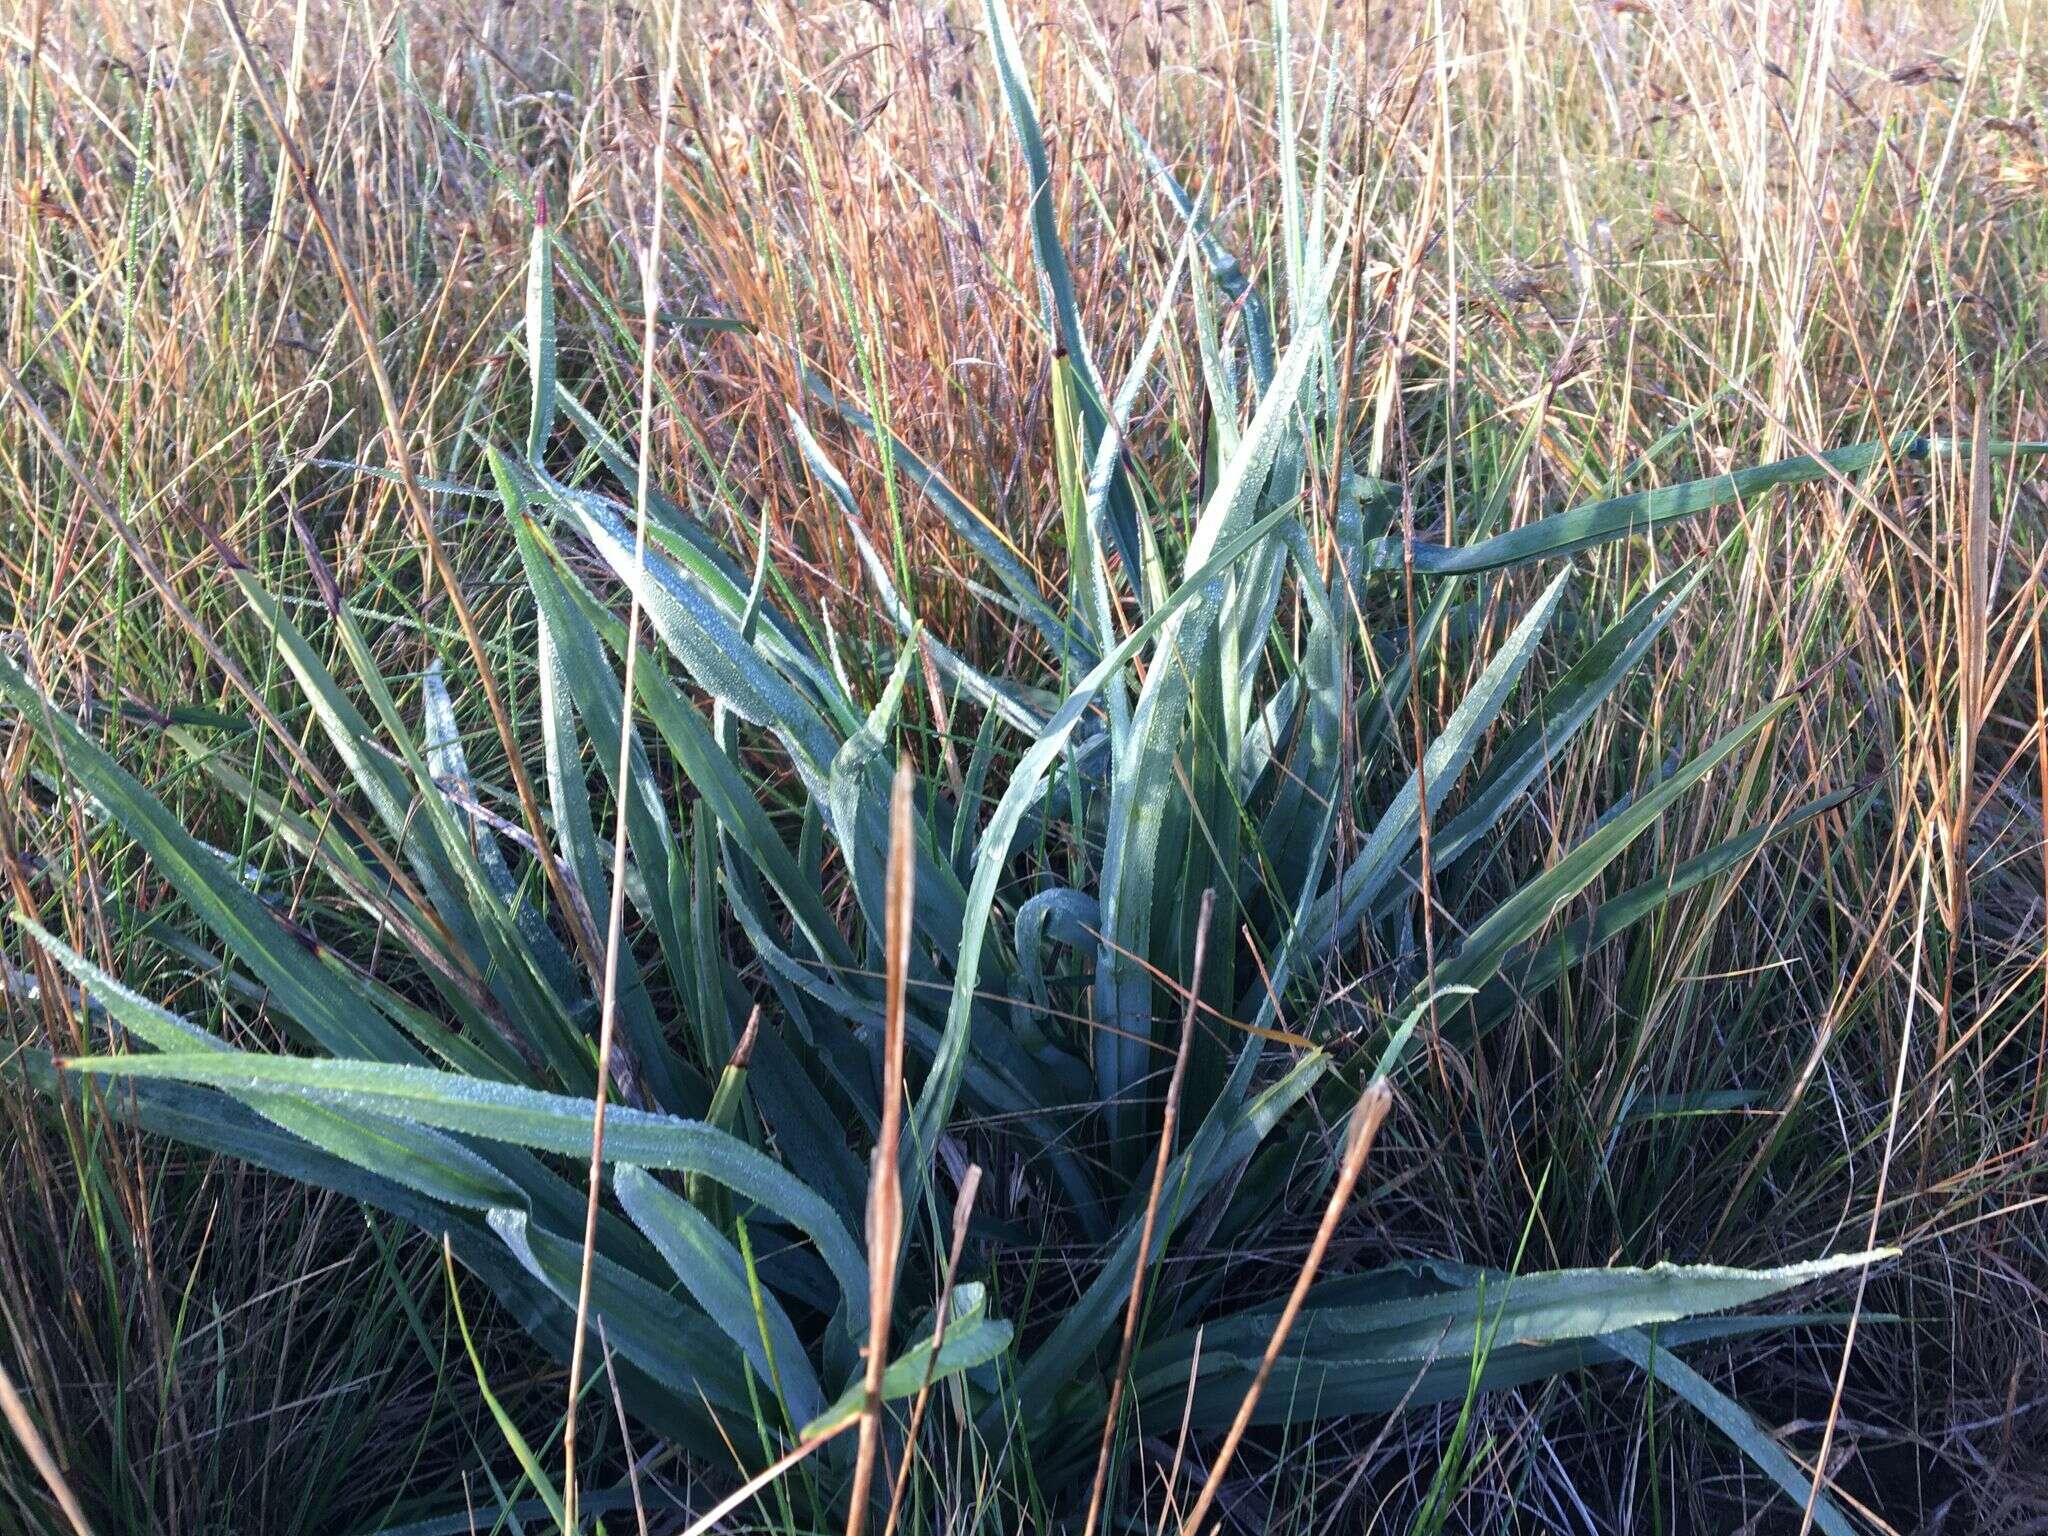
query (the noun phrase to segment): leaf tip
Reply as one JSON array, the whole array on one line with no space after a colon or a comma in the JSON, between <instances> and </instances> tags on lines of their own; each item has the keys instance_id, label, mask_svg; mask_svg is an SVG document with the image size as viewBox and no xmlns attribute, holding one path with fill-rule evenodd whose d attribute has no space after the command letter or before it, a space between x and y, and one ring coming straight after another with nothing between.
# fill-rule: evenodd
<instances>
[{"instance_id":1,"label":"leaf tip","mask_svg":"<svg viewBox=\"0 0 2048 1536\"><path fill-rule=\"evenodd\" d=\"M757 1004L751 1011L743 1032L732 1053L729 1063L731 1069L737 1071L748 1070L757 1039L761 1014L761 1009Z\"/></svg>"},{"instance_id":2,"label":"leaf tip","mask_svg":"<svg viewBox=\"0 0 2048 1536\"><path fill-rule=\"evenodd\" d=\"M248 571L249 567L246 561L232 548L224 540L205 518L194 515L194 520L207 542L228 569L235 571Z\"/></svg>"},{"instance_id":3,"label":"leaf tip","mask_svg":"<svg viewBox=\"0 0 2048 1536\"><path fill-rule=\"evenodd\" d=\"M343 600L338 583L331 569L320 553L314 535L296 506L289 509L289 517L293 531L304 551L317 588L324 604L332 616L338 618L342 616Z\"/></svg>"}]
</instances>

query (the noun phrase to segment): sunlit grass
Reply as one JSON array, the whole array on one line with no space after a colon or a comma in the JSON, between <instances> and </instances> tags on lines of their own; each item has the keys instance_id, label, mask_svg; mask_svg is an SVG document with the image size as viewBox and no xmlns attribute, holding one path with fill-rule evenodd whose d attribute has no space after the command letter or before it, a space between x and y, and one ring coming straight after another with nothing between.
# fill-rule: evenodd
<instances>
[{"instance_id":1,"label":"sunlit grass","mask_svg":"<svg viewBox=\"0 0 2048 1536\"><path fill-rule=\"evenodd\" d=\"M1795 699L1768 737L1666 809L1559 924L1842 788L1864 789L1683 892L1535 1002L1504 1008L1483 1052L1424 1043L1332 1261L1353 1270L1416 1254L1522 1271L1703 1259L1750 1266L1893 1243L1905 1256L1871 1281L1848 1359L1841 1325L1720 1345L1691 1359L1810 1463L1827 1440L1842 1501L1909 1529L1956 1495L1984 1523L2031 1510L2024 1406L2038 1396L2043 1010L2038 478L1902 456L1586 553L1517 697L1535 699L1672 571L1696 561L1700 583L1511 819L1315 1010L1276 1021L1297 1036L1370 1030L1401 966L1456 954L1471 915L1775 698ZM1285 110L1264 8L1135 8L1107 43L1082 7L1021 8L1019 49L1051 146L1050 209L1100 379L1123 380L1180 256L1181 226L1118 121L1154 144L1286 317L1311 217L1353 220L1328 341L1332 390L1364 471L1404 486L1396 521L1446 545L1608 495L1896 433L2038 437L2043 235L2032 14L1899 9L1817 37L1789 19L1518 4L1485 15L1296 13ZM330 465L389 463L383 417L321 246L216 15L50 8L9 36L4 359L23 387L0 407L7 645L102 744L344 962L377 976L404 943L304 869L308 849L355 842L336 762L213 539L339 673L372 659L414 722L429 661L446 663L476 796L516 828L503 747L463 681L477 667L393 486ZM682 78L652 450L657 482L732 551L743 588L765 527L769 596L867 709L898 651L880 580L959 663L1056 703L1063 660L974 548L989 540L1043 591L1100 624L1076 512L1086 503L1085 404L1043 327L1027 192L981 18L848 9L705 15ZM519 1476L449 1312L438 1250L381 1217L141 1138L92 1109L52 1114L9 1083L4 1279L10 1369L100 1528L373 1528L388 1506L495 1508ZM408 449L433 484L489 487L488 446L526 443L526 254L538 188L552 207L563 385L624 438L641 378L635 315L659 33L598 14L411 15L409 32L322 6L299 38L289 10L249 12L369 307ZM1771 1486L1658 1384L1616 1372L1246 1443L1241 1523L1348 1499L1456 1527L1513 1498L1618 1525L1728 1523L1765 1505ZM273 999L193 946L192 913L21 730L13 736L3 830L12 902L108 970L243 1048L290 1041ZM1205 335L1242 357L1247 310L1187 277L1130 421L1130 460L1174 570L1234 425L1206 409ZM543 775L535 614L514 532L488 501L428 489L533 774ZM1409 757L1472 688L1541 588L1513 574L1471 581L1391 740ZM981 716L934 653L904 677L896 728L932 783L992 809L1007 768L977 749ZM1284 1293L1322 1208L1297 1146L1245 1171L1263 1212L1205 1221L1199 1259L1230 1252ZM1063 1509L1069 1489L1011 1483L1024 1440L966 1436L934 1407L932 1500L1006 1527ZM464 1296L493 1394L538 1450L560 1426L560 1377L479 1290ZM1038 1338L1078 1283L1069 1232L1036 1264L990 1276L1003 1316ZM1360 681L1393 664L1440 584L1361 597ZM1338 557L1343 481L1312 453L1302 504L1323 575ZM1030 1232L1054 1196L1021 1160L992 1166L991 1216ZM87 1044L47 991L10 1026L21 1044L74 1054ZM1177 1424L1146 1414L1129 1488L1155 1510ZM632 490L567 428L547 449L563 480ZM802 786L759 761L762 813L798 848ZM622 1479L616 1416L588 1396L586 1466ZM332 566L361 644L347 653L291 516ZM9 1452L0 1480L35 1521L55 1516L39 1479ZM226 656L306 754L281 750L223 674ZM17 1004L57 976L11 933ZM656 1450L645 1482L690 1495L695 1470ZM1327 842L1354 859L1373 825L1345 806ZM1002 1119L967 1119L963 1153L994 1157ZM871 562L818 464L830 460L860 514ZM967 527L919 482L922 463L981 521ZM205 635L174 617L111 511ZM437 1006L416 975L391 984L391 1006ZM1116 589L1107 627L1137 622L1140 595ZM1053 1016L1090 1011L1063 972ZM664 787L680 767L645 725Z\"/></svg>"}]
</instances>

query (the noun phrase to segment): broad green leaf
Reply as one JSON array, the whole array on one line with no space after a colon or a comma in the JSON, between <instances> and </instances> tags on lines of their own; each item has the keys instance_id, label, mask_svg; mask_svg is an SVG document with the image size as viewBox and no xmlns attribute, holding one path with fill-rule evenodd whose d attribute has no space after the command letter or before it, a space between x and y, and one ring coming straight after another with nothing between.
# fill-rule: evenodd
<instances>
[{"instance_id":1,"label":"broad green leaf","mask_svg":"<svg viewBox=\"0 0 2048 1536\"><path fill-rule=\"evenodd\" d=\"M703 1396L710 1411L719 1416L748 1415L750 1406L740 1363L714 1325L692 1307L615 1262L599 1248L591 1257L591 1322L603 1324L605 1340L680 1397ZM517 1260L573 1313L578 1297L583 1259L583 1244L536 1225L522 1210L500 1209L489 1213L488 1222Z\"/></svg>"},{"instance_id":2,"label":"broad green leaf","mask_svg":"<svg viewBox=\"0 0 2048 1536\"><path fill-rule=\"evenodd\" d=\"M700 1210L670 1191L641 1168L624 1163L615 1170L615 1188L626 1211L655 1246L700 1307L750 1363L763 1386L780 1394L794 1422L805 1423L823 1410L824 1398L810 1361L786 1313L772 1295L764 1292L762 1322L757 1322L743 1257L735 1246Z\"/></svg>"},{"instance_id":3,"label":"broad green leaf","mask_svg":"<svg viewBox=\"0 0 2048 1536\"><path fill-rule=\"evenodd\" d=\"M741 635L744 593L736 610L728 611L682 574L652 546L637 561L632 531L613 508L596 498L575 496L559 499L560 509L624 584L638 595L648 622L697 683L743 720L772 729L788 748L807 781L818 782L837 749L839 738L808 700Z\"/></svg>"},{"instance_id":4,"label":"broad green leaf","mask_svg":"<svg viewBox=\"0 0 2048 1536\"><path fill-rule=\"evenodd\" d=\"M889 1363L884 1372L881 1396L885 1403L915 1396L928 1382L936 1383L997 1358L1011 1345L1012 1325L986 1316L987 1299L983 1285L968 1283L955 1287L945 1330L934 1357L933 1341L929 1332L910 1349ZM864 1411L865 1385L857 1380L823 1413L803 1427L802 1436L807 1440L836 1428Z\"/></svg>"},{"instance_id":5,"label":"broad green leaf","mask_svg":"<svg viewBox=\"0 0 2048 1536\"><path fill-rule=\"evenodd\" d=\"M274 1094L249 1093L238 1096L276 1125L335 1157L456 1207L482 1211L525 1197L501 1172L449 1137L380 1116L342 1113L332 1108ZM15 919L104 1009L113 1021L161 1051L227 1051L231 1048L204 1030L137 995L25 917Z\"/></svg>"},{"instance_id":6,"label":"broad green leaf","mask_svg":"<svg viewBox=\"0 0 2048 1536\"><path fill-rule=\"evenodd\" d=\"M1439 990L1480 987L1493 978L1511 949L1533 935L1560 905L1583 890L1682 794L1781 715L1793 702L1789 696L1770 703L1723 736L1719 741L1593 832L1548 869L1510 896L1470 931L1456 955L1438 967L1434 981ZM1374 1075L1391 1076L1399 1067L1412 1034L1416 1015L1410 1011L1407 1022L1389 1038Z\"/></svg>"},{"instance_id":7,"label":"broad green leaf","mask_svg":"<svg viewBox=\"0 0 2048 1536\"><path fill-rule=\"evenodd\" d=\"M1174 600L1153 610L1165 616L1122 750L1115 763L1100 886L1102 937L1098 950L1095 988L1097 1085L1112 1142L1129 1147L1134 1108L1128 1096L1145 1074L1153 1011L1152 942L1155 869L1174 867L1161 853L1185 846L1185 795L1173 770L1196 680L1217 663L1213 648L1228 598L1229 581L1187 579ZM1328 273L1311 318L1297 334L1197 521L1185 558L1188 572L1205 571L1219 545L1251 520L1281 441L1293 423L1294 409L1327 320Z\"/></svg>"},{"instance_id":8,"label":"broad green leaf","mask_svg":"<svg viewBox=\"0 0 2048 1536\"><path fill-rule=\"evenodd\" d=\"M1968 457L1968 442L1911 436L1889 443L1873 442L1790 458L1663 488L1628 494L1549 516L1466 546L1415 545L1414 570L1427 575L1465 574L1526 564L1635 535L1721 505L1750 499L1780 487L1862 474L1893 458ZM2048 443L1995 442L1984 445L1990 456L2009 458L2048 455ZM1381 569L1400 568L1404 554L1399 540L1384 540L1374 549L1374 564Z\"/></svg>"},{"instance_id":9,"label":"broad green leaf","mask_svg":"<svg viewBox=\"0 0 2048 1536\"><path fill-rule=\"evenodd\" d=\"M422 720L421 735L427 763L436 781L449 789L457 809L465 814L473 832L468 843L492 893L512 916L512 920L537 972L558 998L573 1022L579 1010L594 1010L587 987L561 942L536 906L523 895L501 851L497 833L482 810L483 803L470 770L441 662L436 658L425 671L421 686Z\"/></svg>"},{"instance_id":10,"label":"broad green leaf","mask_svg":"<svg viewBox=\"0 0 2048 1536\"><path fill-rule=\"evenodd\" d=\"M854 956L835 924L816 881L805 876L737 766L723 750L700 712L651 664L635 668L638 702L686 778L719 821L722 833L753 863L787 907L813 951L842 970L854 967ZM577 618L600 635L614 656L624 661L625 625L607 612L556 556L554 568L572 603L557 614L566 633ZM536 582L535 595L558 590L552 583Z\"/></svg>"},{"instance_id":11,"label":"broad green leaf","mask_svg":"<svg viewBox=\"0 0 2048 1536\"><path fill-rule=\"evenodd\" d=\"M52 741L66 770L144 849L156 870L175 887L205 923L272 992L278 1007L324 1047L339 1054L386 1062L417 1062L418 1052L385 1017L349 1003L329 969L252 894L147 791L58 708L43 698L10 658L0 654L0 693Z\"/></svg>"},{"instance_id":12,"label":"broad green leaf","mask_svg":"<svg viewBox=\"0 0 2048 1536\"><path fill-rule=\"evenodd\" d=\"M1312 1289L1286 1348L1338 1370L1353 1361L1417 1361L1434 1356L1442 1347L1468 1348L1474 1337L1486 1337L1495 1351L1526 1343L1601 1336L1623 1329L1653 1326L1749 1305L1795 1287L1863 1267L1895 1254L1887 1249L1764 1269L1663 1263L1652 1267L1574 1269L1515 1276L1474 1273L1467 1282L1431 1295L1347 1305L1347 1295L1371 1288L1371 1276L1336 1280ZM1204 1351L1215 1349L1219 1358L1243 1352L1255 1357L1266 1347L1278 1318L1278 1307L1267 1306L1203 1324Z\"/></svg>"},{"instance_id":13,"label":"broad green leaf","mask_svg":"<svg viewBox=\"0 0 2048 1536\"><path fill-rule=\"evenodd\" d=\"M1127 115L1123 120L1127 136L1182 219L1196 230L1200 249L1211 276L1242 315L1250 356L1254 386L1261 396L1272 382L1277 352L1269 310L1264 295L1245 276L1240 261L1215 239L1210 221L1202 215L1192 197ZM1115 105L1108 83L1094 70L1083 70L1107 108Z\"/></svg>"},{"instance_id":14,"label":"broad green leaf","mask_svg":"<svg viewBox=\"0 0 2048 1536\"><path fill-rule=\"evenodd\" d=\"M910 1146L934 1148L951 1114L967 1064L971 1023L975 1015L975 984L997 892L1019 823L1038 794L1042 778L1061 753L1106 680L1143 647L1180 607L1276 530L1287 513L1273 513L1221 543L1205 566L1149 615L1079 683L1021 759L977 846L974 878L967 895L955 980L944 1031L917 1102ZM907 1189L905 1206L915 1207L927 1173L920 1165Z\"/></svg>"},{"instance_id":15,"label":"broad green leaf","mask_svg":"<svg viewBox=\"0 0 2048 1536\"><path fill-rule=\"evenodd\" d=\"M278 1091L317 1102L574 1157L590 1155L593 1116L591 1101L410 1066L220 1052L73 1058L69 1070L115 1077L168 1079L238 1091ZM865 1315L866 1264L847 1229L827 1202L762 1153L725 1134L696 1122L618 1105L606 1112L605 1152L608 1160L702 1175L774 1213L809 1236L845 1291L852 1315Z\"/></svg>"},{"instance_id":16,"label":"broad green leaf","mask_svg":"<svg viewBox=\"0 0 2048 1536\"><path fill-rule=\"evenodd\" d=\"M648 488L649 538L744 630L749 586L745 569L686 511L650 483ZM843 687L821 660L812 639L777 606L764 603L759 611L758 642L785 673L800 678L815 700L844 725L850 725L851 706ZM632 454L603 428L570 389L557 387L558 405L620 485L636 485L638 468ZM607 507L606 499L537 473L530 494L557 508L573 501Z\"/></svg>"},{"instance_id":17,"label":"broad green leaf","mask_svg":"<svg viewBox=\"0 0 2048 1536\"><path fill-rule=\"evenodd\" d=\"M1080 320L1071 271L1058 229L1049 156L1023 63L1021 48L1004 0L985 0L984 15L999 83L1029 179L1032 244L1044 301L1047 331L1073 365L1084 427L1084 451L1092 460L1105 434L1107 421L1105 391ZM1143 542L1135 500L1126 477L1119 470L1107 501L1107 520L1128 581L1142 599Z\"/></svg>"},{"instance_id":18,"label":"broad green leaf","mask_svg":"<svg viewBox=\"0 0 2048 1536\"><path fill-rule=\"evenodd\" d=\"M1561 1271L1516 1277L1435 1264L1352 1277L1316 1286L1304 1305L1255 1412L1255 1422L1277 1424L1390 1407L1403 1398L1417 1406L1462 1396L1475 1377L1480 1391L1491 1391L1628 1354L1627 1338L1646 1327L1673 1338L1713 1336L1702 1319L1889 1258L1887 1249L1762 1270L1664 1264L1653 1268ZM1199 1376L1193 1386L1195 1424L1218 1427L1233 1415L1274 1331L1278 1312L1262 1307L1201 1324ZM1141 1402L1163 1409L1186 1398L1196 1342L1192 1331L1147 1346L1134 1363L1134 1388ZM1783 1317L1755 1320L1763 1326L1785 1326Z\"/></svg>"}]
</instances>

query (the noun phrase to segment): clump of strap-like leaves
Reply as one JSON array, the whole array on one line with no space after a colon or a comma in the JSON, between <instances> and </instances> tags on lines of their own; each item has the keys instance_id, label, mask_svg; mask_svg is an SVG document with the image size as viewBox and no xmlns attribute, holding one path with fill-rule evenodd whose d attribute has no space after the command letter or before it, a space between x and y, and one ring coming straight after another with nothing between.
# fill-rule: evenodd
<instances>
[{"instance_id":1,"label":"clump of strap-like leaves","mask_svg":"<svg viewBox=\"0 0 2048 1536\"><path fill-rule=\"evenodd\" d=\"M1457 875L1661 633L1692 582L1682 570L1648 589L1535 699L1509 707L1567 592L1572 553L1785 484L1863 470L1881 456L1871 444L1583 506L1501 531L1508 486L1483 496L1462 544L1387 540L1390 488L1356 475L1326 406L1335 346L1329 302L1351 235L1326 194L1285 167L1290 306L1284 330L1157 160L1158 183L1188 229L1182 258L1239 313L1241 348L1220 345L1208 302L1196 306L1213 429L1193 531L1173 538L1121 435L1178 294L1166 293L1126 379L1114 389L1091 360L1053 218L1046 153L1007 17L990 1L994 61L1028 167L1070 496L1068 590L1048 593L986 518L899 441L891 457L985 564L995 598L1031 635L1032 675L991 678L922 633L804 408L876 430L821 382L792 412L791 445L839 506L900 647L864 663L872 698L849 681L849 641L772 591L770 550L730 553L684 508L651 492L642 562L630 507L553 469L547 450L565 425L620 484L634 484L633 451L555 378L550 231L536 230L528 315L533 417L524 449L493 453L494 496L515 535L538 633L535 744L548 802L536 825L500 817L471 775L456 726L459 679L432 670L404 702L344 600L329 605L339 665L245 569L231 571L347 775L355 819L309 816L190 743L315 880L378 927L377 970L309 941L285 913L301 873L266 883L199 842L14 665L0 661L0 691L51 739L63 784L124 826L211 934L229 999L259 1000L304 1050L252 1054L152 1004L33 926L117 1051L67 1065L124 1083L109 1107L163 1133L362 1198L441 1236L545 1348L566 1353L575 1315L601 986L601 915L614 877L630 901L591 1301L631 1411L699 1459L744 1475L859 1411L873 1277L895 1279L885 1437L901 1457L910 1399L935 1380L992 1443L1024 1426L1038 1494L1079 1502L1108 1407L1182 1009L1163 977L1193 983L1200 1005L1149 1248L1152 1274L1124 1402L1206 1434L1229 1424L1272 1334L1281 1298L1159 1265L1184 1238L1245 1231L1304 1159L1254 1154L1321 1136L1310 1096L1403 1072L1417 1018L1467 1041L1666 901L1734 869L1765 840L1838 802L1829 796L1671 868L1559 929L1551 921L1677 800L1773 722L1783 702L1745 719L1492 902ZM1867 1256L1761 1272L1669 1267L1497 1277L1442 1263L1331 1277L1311 1290L1255 1412L1266 1423L1424 1404L1606 1361L1651 1371L1713 1418L1804 1504L1804 1473L1672 1351L1760 1321L1716 1315ZM929 661L974 747L914 787L899 1243L878 1267L865 1223L885 1072L890 803L904 693ZM980 1281L1020 1269L1047 1234L976 1225L948 1296L951 1189L964 1139L1034 1171L1078 1281L1051 1326L1020 1336ZM1471 577L1549 562L1557 567L1412 763L1395 728L1419 662L1450 644ZM1365 666L1361 623L1407 559L1424 595L1411 646ZM1426 978L1398 958L1421 883L1424 815L1431 876L1460 933ZM1397 957L1371 1004L1320 1013L1314 984L1365 942ZM626 626L590 571L636 592L657 643L621 690ZM843 1501L854 1452L844 1438L817 1453L790 1497ZM1336 480L1332 559L1310 542L1303 490ZM609 864L614 797L625 800L627 865Z\"/></svg>"}]
</instances>

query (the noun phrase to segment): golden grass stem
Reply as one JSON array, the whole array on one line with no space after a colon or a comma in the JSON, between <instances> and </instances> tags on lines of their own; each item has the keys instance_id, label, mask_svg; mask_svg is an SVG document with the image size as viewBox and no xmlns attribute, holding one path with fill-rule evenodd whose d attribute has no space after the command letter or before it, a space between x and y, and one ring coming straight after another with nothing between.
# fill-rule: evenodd
<instances>
[{"instance_id":1,"label":"golden grass stem","mask_svg":"<svg viewBox=\"0 0 2048 1536\"><path fill-rule=\"evenodd\" d=\"M1866 1247L1875 1247L1895 1153L1911 1045L1913 1018L1920 997L1919 982L1925 951L1926 917L1932 873L1931 850L1923 850L1920 888L1904 1021L1900 1036L1882 1156L1866 1236ZM1828 1473L1828 1465L1841 1410L1850 1362L1855 1348L1869 1277L1868 1265L1857 1271L1856 1288L1821 1443L1812 1467L1812 1477L1798 1536L1808 1536Z\"/></svg>"},{"instance_id":2,"label":"golden grass stem","mask_svg":"<svg viewBox=\"0 0 2048 1536\"><path fill-rule=\"evenodd\" d=\"M681 5L674 5L659 92L657 147L651 181L652 207L643 265L644 333L641 380L639 448L635 502L634 572L625 641L625 662L615 783L622 788L616 797L613 833L612 878L604 950L597 1065L581 1259L564 1422L564 1525L569 1533L577 1531L576 1431L597 1236L607 1090L615 1038L626 882L629 795L624 788L631 778L632 725L641 616L641 582L646 559L653 384L659 305L664 162L679 59Z\"/></svg>"},{"instance_id":3,"label":"golden grass stem","mask_svg":"<svg viewBox=\"0 0 2048 1536\"><path fill-rule=\"evenodd\" d=\"M882 1393L888 1354L896 1272L903 1226L899 1154L902 1118L905 1013L915 885L914 808L915 774L907 758L900 761L892 789L890 843L885 896L886 916L885 1034L881 1126L871 1165L867 1213L870 1280L869 1321L859 1445L846 1536L861 1536L881 1445Z\"/></svg>"},{"instance_id":4,"label":"golden grass stem","mask_svg":"<svg viewBox=\"0 0 2048 1536\"><path fill-rule=\"evenodd\" d=\"M292 732L271 708L262 692L179 595L176 588L130 524L86 470L14 369L0 356L0 390L10 395L93 509L108 526L171 613L247 703L258 720L349 830L358 836L414 910L432 913L407 871L349 809L345 798L320 771ZM403 917L394 906L392 916L402 924Z\"/></svg>"},{"instance_id":5,"label":"golden grass stem","mask_svg":"<svg viewBox=\"0 0 2048 1536\"><path fill-rule=\"evenodd\" d=\"M1392 1104L1392 1088L1384 1078L1375 1078L1363 1092L1351 1116L1339 1177L1306 1258L1271 1337L1254 1380L1244 1396L1195 1505L1181 1527L1182 1536L1195 1536L1213 1507L1232 1460L1250 1424L1256 1406L1296 1320L1361 1175L1372 1146Z\"/></svg>"},{"instance_id":6,"label":"golden grass stem","mask_svg":"<svg viewBox=\"0 0 2048 1536\"><path fill-rule=\"evenodd\" d=\"M1177 1053L1163 1109L1159 1143L1140 1232L1116 1366L1112 1378L1087 1515L1082 1528L1083 1536L1092 1536L1101 1518L1115 1433L1141 1312L1145 1276L1167 1169L1173 1151L1179 1107L1199 1009L1199 996L1215 899L1213 886L1203 892L1195 934L1195 944Z\"/></svg>"},{"instance_id":7,"label":"golden grass stem","mask_svg":"<svg viewBox=\"0 0 2048 1536\"><path fill-rule=\"evenodd\" d=\"M82 1508L37 1427L10 1374L0 1364L0 1409L33 1467L49 1489L76 1536L92 1536Z\"/></svg>"},{"instance_id":8,"label":"golden grass stem","mask_svg":"<svg viewBox=\"0 0 2048 1536\"><path fill-rule=\"evenodd\" d=\"M906 1437L906 1452L898 1467L883 1536L893 1536L905 1496L920 1431L949 1318L951 1299L969 1228L973 1207L983 1175L980 1164L971 1164L964 1176L956 1199L949 1252L933 1326L932 1350L913 1405Z\"/></svg>"},{"instance_id":9,"label":"golden grass stem","mask_svg":"<svg viewBox=\"0 0 2048 1536\"><path fill-rule=\"evenodd\" d=\"M848 1418L811 1438L804 1441L714 1505L682 1532L680 1536L706 1536L730 1513L753 1498L856 1422Z\"/></svg>"},{"instance_id":10,"label":"golden grass stem","mask_svg":"<svg viewBox=\"0 0 2048 1536\"><path fill-rule=\"evenodd\" d=\"M302 149L263 76L233 0L217 1L260 107L273 131L328 255L380 401L386 447L423 546L461 630L502 747L526 825L548 884L565 912L577 911L570 887L549 847L539 801L524 761L497 677L446 547L434 528L432 516L414 471L399 403L382 360L378 335ZM595 970L596 955L579 924L576 935L580 951Z\"/></svg>"},{"instance_id":11,"label":"golden grass stem","mask_svg":"<svg viewBox=\"0 0 2048 1536\"><path fill-rule=\"evenodd\" d=\"M639 1536L650 1536L646 1511L639 1473L639 1463L633 1449L630 1419L619 1387L614 1354L601 1318L598 1322L598 1335L606 1366L607 1382L620 1435Z\"/></svg>"}]
</instances>

